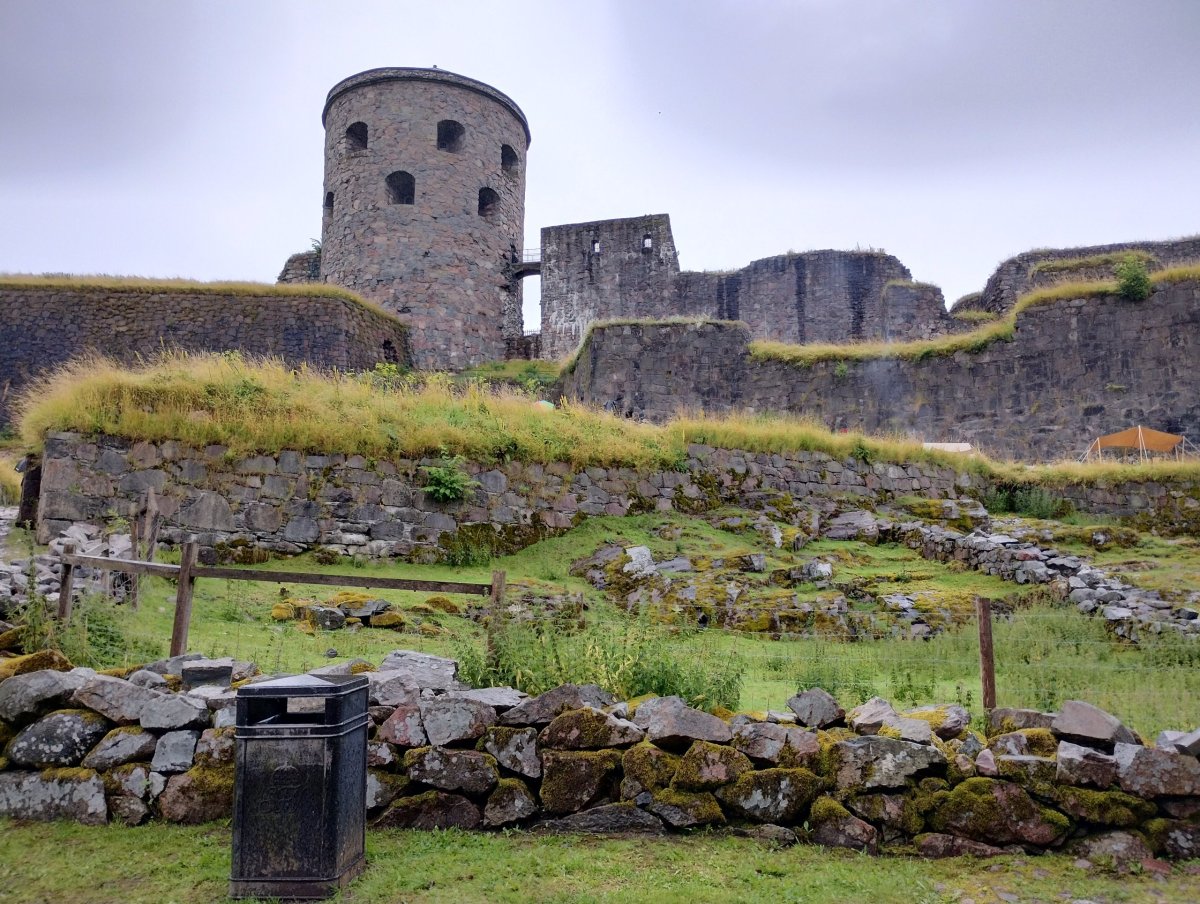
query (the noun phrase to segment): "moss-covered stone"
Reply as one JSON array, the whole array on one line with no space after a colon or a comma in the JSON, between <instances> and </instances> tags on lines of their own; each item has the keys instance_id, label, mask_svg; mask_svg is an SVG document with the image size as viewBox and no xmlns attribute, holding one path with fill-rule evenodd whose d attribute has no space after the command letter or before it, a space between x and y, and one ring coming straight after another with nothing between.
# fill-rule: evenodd
<instances>
[{"instance_id":1,"label":"moss-covered stone","mask_svg":"<svg viewBox=\"0 0 1200 904\"><path fill-rule=\"evenodd\" d=\"M822 779L806 769L776 769L745 772L736 781L719 789L716 796L727 809L741 818L786 825L802 822L809 806L826 784Z\"/></svg>"},{"instance_id":2,"label":"moss-covered stone","mask_svg":"<svg viewBox=\"0 0 1200 904\"><path fill-rule=\"evenodd\" d=\"M929 820L932 829L997 845L1018 843L1049 847L1060 843L1070 829L1070 820L1057 811L1038 806L1019 785L976 776L963 782L945 796Z\"/></svg>"},{"instance_id":3,"label":"moss-covered stone","mask_svg":"<svg viewBox=\"0 0 1200 904\"><path fill-rule=\"evenodd\" d=\"M548 750L543 753L543 780L540 794L543 807L548 813L557 814L573 813L602 798L615 797L614 776L622 761L622 752L613 750L583 751L560 751Z\"/></svg>"},{"instance_id":4,"label":"moss-covered stone","mask_svg":"<svg viewBox=\"0 0 1200 904\"><path fill-rule=\"evenodd\" d=\"M808 821L814 827L830 820L843 818L851 815L844 805L829 796L821 796L811 806Z\"/></svg>"},{"instance_id":5,"label":"moss-covered stone","mask_svg":"<svg viewBox=\"0 0 1200 904\"><path fill-rule=\"evenodd\" d=\"M0 651L9 652L22 649L22 638L24 631L24 627L18 626L0 634Z\"/></svg>"},{"instance_id":6,"label":"moss-covered stone","mask_svg":"<svg viewBox=\"0 0 1200 904\"><path fill-rule=\"evenodd\" d=\"M385 628L395 630L401 630L406 624L406 619L401 613L393 610L390 610L370 617L369 622L370 627L375 628Z\"/></svg>"},{"instance_id":7,"label":"moss-covered stone","mask_svg":"<svg viewBox=\"0 0 1200 904\"><path fill-rule=\"evenodd\" d=\"M723 823L725 818L719 804L714 796L707 792L685 792L674 789L664 789L653 794L652 800L646 809L663 819L669 825L678 829L692 828L697 826Z\"/></svg>"},{"instance_id":8,"label":"moss-covered stone","mask_svg":"<svg viewBox=\"0 0 1200 904\"><path fill-rule=\"evenodd\" d=\"M1154 804L1120 791L1100 791L1077 787L1058 787L1056 797L1057 806L1065 813L1080 822L1119 828L1128 828L1136 826L1152 818L1156 812Z\"/></svg>"},{"instance_id":9,"label":"moss-covered stone","mask_svg":"<svg viewBox=\"0 0 1200 904\"><path fill-rule=\"evenodd\" d=\"M643 742L627 749L621 758L624 777L621 787L621 794L624 799L633 799L644 791L657 792L669 786L673 782L681 757L663 750L648 742Z\"/></svg>"},{"instance_id":10,"label":"moss-covered stone","mask_svg":"<svg viewBox=\"0 0 1200 904\"><path fill-rule=\"evenodd\" d=\"M184 773L172 776L158 800L159 809L164 819L185 824L197 824L221 818L227 818L232 814L234 781L234 768L230 766L219 767L197 766Z\"/></svg>"},{"instance_id":11,"label":"moss-covered stone","mask_svg":"<svg viewBox=\"0 0 1200 904\"><path fill-rule=\"evenodd\" d=\"M456 615L462 614L459 606L447 597L439 595L428 597L423 603L430 608L447 614Z\"/></svg>"},{"instance_id":12,"label":"moss-covered stone","mask_svg":"<svg viewBox=\"0 0 1200 904\"><path fill-rule=\"evenodd\" d=\"M70 671L73 667L69 660L60 652L56 650L42 650L0 661L0 681L15 676L45 669L51 669L59 671Z\"/></svg>"},{"instance_id":13,"label":"moss-covered stone","mask_svg":"<svg viewBox=\"0 0 1200 904\"><path fill-rule=\"evenodd\" d=\"M696 740L680 761L671 787L688 791L699 791L712 790L735 781L744 773L752 770L753 766L748 757L733 748L704 741Z\"/></svg>"},{"instance_id":14,"label":"moss-covered stone","mask_svg":"<svg viewBox=\"0 0 1200 904\"><path fill-rule=\"evenodd\" d=\"M817 735L819 751L816 764L818 773L824 776L832 775L837 770L839 763L835 745L841 741L848 740L858 736L849 728L841 727L818 730Z\"/></svg>"},{"instance_id":15,"label":"moss-covered stone","mask_svg":"<svg viewBox=\"0 0 1200 904\"><path fill-rule=\"evenodd\" d=\"M627 746L641 741L645 733L632 723L615 717L591 707L585 707L562 713L553 719L539 737L540 744L545 748L568 749L598 749Z\"/></svg>"},{"instance_id":16,"label":"moss-covered stone","mask_svg":"<svg viewBox=\"0 0 1200 904\"><path fill-rule=\"evenodd\" d=\"M40 774L42 778L47 781L70 782L83 782L88 781L97 776L96 770L83 767L53 767L42 770Z\"/></svg>"}]
</instances>

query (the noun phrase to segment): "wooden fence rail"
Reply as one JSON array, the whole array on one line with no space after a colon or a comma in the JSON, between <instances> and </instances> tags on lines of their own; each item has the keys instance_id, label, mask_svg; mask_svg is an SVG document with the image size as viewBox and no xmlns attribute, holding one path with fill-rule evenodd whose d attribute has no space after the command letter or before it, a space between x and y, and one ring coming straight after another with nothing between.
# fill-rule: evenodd
<instances>
[{"instance_id":1,"label":"wooden fence rail","mask_svg":"<svg viewBox=\"0 0 1200 904\"><path fill-rule=\"evenodd\" d=\"M490 624L494 624L504 599L506 576L504 571L494 571L491 584L406 579L376 576L256 570L197 565L199 546L196 542L184 542L180 565L75 554L73 543L64 543L58 617L65 623L70 620L75 569L79 567L137 575L151 575L177 580L177 587L170 655L177 656L186 651L195 581L200 578L299 584L421 591L489 596L492 613Z\"/></svg>"}]
</instances>

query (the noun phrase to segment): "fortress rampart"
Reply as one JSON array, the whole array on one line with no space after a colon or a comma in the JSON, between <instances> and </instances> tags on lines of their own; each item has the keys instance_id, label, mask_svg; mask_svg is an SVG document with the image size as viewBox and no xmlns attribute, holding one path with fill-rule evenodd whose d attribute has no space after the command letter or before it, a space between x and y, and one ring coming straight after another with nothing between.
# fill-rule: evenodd
<instances>
[{"instance_id":1,"label":"fortress rampart","mask_svg":"<svg viewBox=\"0 0 1200 904\"><path fill-rule=\"evenodd\" d=\"M755 360L750 353L751 329L741 323L639 323L594 328L572 371L563 377L563 394L630 417L664 420L681 409L772 411L810 415L832 428L908 434L926 441L965 441L995 456L1044 461L1078 454L1094 436L1140 422L1195 438L1200 429L1200 282L1164 283L1145 302L1129 302L1115 296L1062 301L1027 308L1017 315L1014 340L994 342L980 351L928 356L920 361L888 356L861 361L822 360L806 367L775 360Z\"/></svg>"},{"instance_id":2,"label":"fortress rampart","mask_svg":"<svg viewBox=\"0 0 1200 904\"><path fill-rule=\"evenodd\" d=\"M381 361L410 365L407 328L397 320L362 303L344 297L272 293L267 286L260 295L209 291L200 284L194 290L108 287L38 288L0 285L0 386L0 422L7 422L12 398L30 378L91 350L129 362L167 348L194 351L241 351L248 354L281 357L289 362L349 370L369 369Z\"/></svg>"}]
</instances>

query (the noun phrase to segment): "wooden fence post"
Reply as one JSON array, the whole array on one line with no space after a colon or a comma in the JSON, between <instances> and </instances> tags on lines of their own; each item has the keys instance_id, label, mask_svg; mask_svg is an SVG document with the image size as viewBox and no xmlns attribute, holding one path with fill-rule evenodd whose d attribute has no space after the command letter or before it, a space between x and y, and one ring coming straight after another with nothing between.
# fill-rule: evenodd
<instances>
[{"instance_id":1,"label":"wooden fence post","mask_svg":"<svg viewBox=\"0 0 1200 904\"><path fill-rule=\"evenodd\" d=\"M506 571L492 571L492 587L490 599L487 635L487 654L490 662L496 653L495 645L495 635L499 630L504 603L506 580Z\"/></svg>"},{"instance_id":2,"label":"wooden fence post","mask_svg":"<svg viewBox=\"0 0 1200 904\"><path fill-rule=\"evenodd\" d=\"M72 542L64 542L62 549L62 571L60 581L60 586L58 606L58 619L65 625L69 622L72 606L72 594L74 574L74 565L70 562L68 557L74 554L76 545Z\"/></svg>"},{"instance_id":3,"label":"wooden fence post","mask_svg":"<svg viewBox=\"0 0 1200 904\"><path fill-rule=\"evenodd\" d=\"M193 598L195 579L192 572L197 563L199 544L194 540L183 543L180 567L178 574L178 583L170 650L170 656L174 657L183 654L186 650Z\"/></svg>"},{"instance_id":4,"label":"wooden fence post","mask_svg":"<svg viewBox=\"0 0 1200 904\"><path fill-rule=\"evenodd\" d=\"M989 712L996 707L996 690L991 611L991 600L977 596L976 601L979 636L981 677L982 683L982 700L984 709Z\"/></svg>"},{"instance_id":5,"label":"wooden fence post","mask_svg":"<svg viewBox=\"0 0 1200 904\"><path fill-rule=\"evenodd\" d=\"M141 512L138 503L132 503L130 521L131 558L138 560L142 559L141 542ZM129 582L129 595L128 600L132 610L137 611L139 605L140 573L127 573L127 578Z\"/></svg>"}]
</instances>

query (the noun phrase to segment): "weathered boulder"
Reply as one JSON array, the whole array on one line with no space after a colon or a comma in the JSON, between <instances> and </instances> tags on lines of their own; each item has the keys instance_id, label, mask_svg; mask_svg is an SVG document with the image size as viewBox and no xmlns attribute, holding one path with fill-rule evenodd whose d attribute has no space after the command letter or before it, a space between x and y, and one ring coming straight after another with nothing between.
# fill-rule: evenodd
<instances>
[{"instance_id":1,"label":"weathered boulder","mask_svg":"<svg viewBox=\"0 0 1200 904\"><path fill-rule=\"evenodd\" d=\"M811 827L810 837L812 841L823 846L846 848L873 854L878 851L878 833L875 827L851 814L846 808L831 797L821 797L812 804L808 820Z\"/></svg>"},{"instance_id":2,"label":"weathered boulder","mask_svg":"<svg viewBox=\"0 0 1200 904\"><path fill-rule=\"evenodd\" d=\"M1165 796L1200 796L1200 760L1189 755L1131 744L1117 743L1114 749L1114 757L1117 763L1119 785L1124 791L1145 798Z\"/></svg>"},{"instance_id":3,"label":"weathered boulder","mask_svg":"<svg viewBox=\"0 0 1200 904\"><path fill-rule=\"evenodd\" d=\"M648 742L644 742L626 750L622 758L623 779L621 785L621 795L624 800L631 800L646 792L656 792L668 787L673 782L681 757L670 753Z\"/></svg>"},{"instance_id":4,"label":"weathered boulder","mask_svg":"<svg viewBox=\"0 0 1200 904\"><path fill-rule=\"evenodd\" d=\"M407 777L371 768L367 770L366 783L365 804L368 811L377 810L388 805L398 797L407 787L410 783Z\"/></svg>"},{"instance_id":5,"label":"weathered boulder","mask_svg":"<svg viewBox=\"0 0 1200 904\"><path fill-rule=\"evenodd\" d=\"M564 751L548 750L543 753L543 779L540 793L543 807L549 814L563 814L576 812L602 798L611 799L614 795L614 778L621 761L621 752L612 750L590 751Z\"/></svg>"},{"instance_id":6,"label":"weathered boulder","mask_svg":"<svg viewBox=\"0 0 1200 904\"><path fill-rule=\"evenodd\" d=\"M1087 785L1102 789L1110 787L1117 778L1117 763L1115 758L1089 747L1080 746L1067 741L1060 741L1057 748L1057 771L1056 780L1059 784L1080 786Z\"/></svg>"},{"instance_id":7,"label":"weathered boulder","mask_svg":"<svg viewBox=\"0 0 1200 904\"><path fill-rule=\"evenodd\" d=\"M482 816L477 806L463 796L439 791L430 791L422 794L397 799L375 820L374 826L378 828L402 828L426 830L457 828L467 830L477 829L481 824Z\"/></svg>"},{"instance_id":8,"label":"weathered boulder","mask_svg":"<svg viewBox=\"0 0 1200 904\"><path fill-rule=\"evenodd\" d=\"M804 768L788 769L775 768L744 773L733 783L719 789L716 793L721 803L738 816L762 822L781 823L798 823L822 788L822 780Z\"/></svg>"},{"instance_id":9,"label":"weathered boulder","mask_svg":"<svg viewBox=\"0 0 1200 904\"><path fill-rule=\"evenodd\" d=\"M769 723L751 722L738 725L734 730L733 746L756 762L789 767L810 765L819 754L819 743L816 733L798 727Z\"/></svg>"},{"instance_id":10,"label":"weathered boulder","mask_svg":"<svg viewBox=\"0 0 1200 904\"><path fill-rule=\"evenodd\" d=\"M590 707L583 708L565 712L555 718L542 732L539 739L541 745L546 748L563 749L597 749L629 746L640 742L646 733L634 723Z\"/></svg>"},{"instance_id":11,"label":"weathered boulder","mask_svg":"<svg viewBox=\"0 0 1200 904\"><path fill-rule=\"evenodd\" d=\"M543 831L566 832L597 834L662 834L664 830L662 821L652 814L642 810L631 803L616 803L596 807L558 819L542 822L537 828Z\"/></svg>"},{"instance_id":12,"label":"weathered boulder","mask_svg":"<svg viewBox=\"0 0 1200 904\"><path fill-rule=\"evenodd\" d=\"M542 768L536 728L516 728L504 726L493 726L487 730L484 739L484 749L494 757L500 766L510 771L529 778L541 778Z\"/></svg>"},{"instance_id":13,"label":"weathered boulder","mask_svg":"<svg viewBox=\"0 0 1200 904\"><path fill-rule=\"evenodd\" d=\"M787 705L796 715L801 725L816 728L824 728L842 723L846 712L831 695L821 688L817 687L803 691L789 699Z\"/></svg>"},{"instance_id":14,"label":"weathered boulder","mask_svg":"<svg viewBox=\"0 0 1200 904\"><path fill-rule=\"evenodd\" d=\"M157 737L138 726L121 726L107 733L83 759L82 766L104 772L127 763L146 761L153 756L158 741Z\"/></svg>"},{"instance_id":15,"label":"weathered boulder","mask_svg":"<svg viewBox=\"0 0 1200 904\"><path fill-rule=\"evenodd\" d=\"M35 652L6 659L0 659L0 682L25 674L41 670L49 670L68 671L72 670L72 665L63 654L55 650L40 650Z\"/></svg>"},{"instance_id":16,"label":"weathered boulder","mask_svg":"<svg viewBox=\"0 0 1200 904\"><path fill-rule=\"evenodd\" d=\"M654 793L645 808L675 829L686 829L704 825L724 823L725 819L719 804L714 796L707 792L686 792L675 789L665 789Z\"/></svg>"},{"instance_id":17,"label":"weathered boulder","mask_svg":"<svg viewBox=\"0 0 1200 904\"><path fill-rule=\"evenodd\" d=\"M193 730L181 730L166 733L159 738L151 764L153 771L166 774L184 772L192 768L195 749L201 732Z\"/></svg>"},{"instance_id":18,"label":"weathered boulder","mask_svg":"<svg viewBox=\"0 0 1200 904\"><path fill-rule=\"evenodd\" d=\"M1119 873L1127 873L1136 867L1140 868L1142 862L1153 858L1153 854L1141 837L1124 831L1113 831L1081 839L1071 845L1071 852L1080 857Z\"/></svg>"},{"instance_id":19,"label":"weathered boulder","mask_svg":"<svg viewBox=\"0 0 1200 904\"><path fill-rule=\"evenodd\" d=\"M86 679L81 674L50 669L42 669L9 678L0 683L0 720L16 726L35 720L42 710L57 707L67 703L74 692L82 686Z\"/></svg>"},{"instance_id":20,"label":"weathered boulder","mask_svg":"<svg viewBox=\"0 0 1200 904\"><path fill-rule=\"evenodd\" d=\"M617 702L613 696L594 684L577 685L566 684L525 701L504 713L500 718L500 724L514 726L545 726L564 711L579 709L588 706L599 708L613 705Z\"/></svg>"},{"instance_id":21,"label":"weathered boulder","mask_svg":"<svg viewBox=\"0 0 1200 904\"><path fill-rule=\"evenodd\" d=\"M919 856L930 859L937 859L962 856L991 857L1003 855L1007 852L1001 848L952 835L937 833L925 833L914 837L914 845Z\"/></svg>"},{"instance_id":22,"label":"weathered boulder","mask_svg":"<svg viewBox=\"0 0 1200 904\"><path fill-rule=\"evenodd\" d=\"M712 790L733 782L744 773L753 769L753 765L748 757L734 748L699 740L693 742L678 764L672 784L675 789L687 791L703 791Z\"/></svg>"},{"instance_id":23,"label":"weathered boulder","mask_svg":"<svg viewBox=\"0 0 1200 904\"><path fill-rule=\"evenodd\" d=\"M1125 828L1137 826L1155 815L1156 809L1152 803L1119 791L1103 791L1069 786L1056 788L1052 798L1057 808L1080 823Z\"/></svg>"},{"instance_id":24,"label":"weathered boulder","mask_svg":"<svg viewBox=\"0 0 1200 904\"><path fill-rule=\"evenodd\" d=\"M0 772L0 816L22 819L44 820L67 819L89 825L104 824L107 820L107 805L103 782L93 769L48 769L43 772Z\"/></svg>"},{"instance_id":25,"label":"weathered boulder","mask_svg":"<svg viewBox=\"0 0 1200 904\"><path fill-rule=\"evenodd\" d=\"M1040 806L1018 785L986 778L977 777L968 779L951 789L947 797L930 816L929 823L935 831L948 833L995 845L1024 844L1050 848L1061 842L1070 827L1070 821L1062 814Z\"/></svg>"},{"instance_id":26,"label":"weathered boulder","mask_svg":"<svg viewBox=\"0 0 1200 904\"><path fill-rule=\"evenodd\" d=\"M488 728L496 722L496 712L492 707L470 700L435 699L422 701L419 705L422 723L429 743L434 746L444 746L457 742L473 740L482 736Z\"/></svg>"},{"instance_id":27,"label":"weathered boulder","mask_svg":"<svg viewBox=\"0 0 1200 904\"><path fill-rule=\"evenodd\" d=\"M346 616L338 607L310 606L305 609L305 615L317 629L328 631L339 630L345 627Z\"/></svg>"},{"instance_id":28,"label":"weathered boulder","mask_svg":"<svg viewBox=\"0 0 1200 904\"><path fill-rule=\"evenodd\" d=\"M885 840L907 835L912 835L920 831L924 825L923 810L927 808L919 805L917 797L912 794L890 793L874 793L870 794L851 795L844 803L850 811L861 818L884 829Z\"/></svg>"},{"instance_id":29,"label":"weathered boulder","mask_svg":"<svg viewBox=\"0 0 1200 904\"><path fill-rule=\"evenodd\" d=\"M72 696L76 705L86 707L104 716L117 724L133 724L139 722L147 705L165 696L160 692L138 686L114 677L96 675L85 682Z\"/></svg>"},{"instance_id":30,"label":"weathered boulder","mask_svg":"<svg viewBox=\"0 0 1200 904\"><path fill-rule=\"evenodd\" d=\"M181 664L179 672L184 691L203 686L229 687L234 679L235 664L233 658L211 659L200 658L187 661Z\"/></svg>"},{"instance_id":31,"label":"weathered boulder","mask_svg":"<svg viewBox=\"0 0 1200 904\"><path fill-rule=\"evenodd\" d=\"M825 538L839 540L859 540L872 544L878 540L879 532L879 525L875 516L870 512L863 510L853 510L836 516L823 523L821 533Z\"/></svg>"},{"instance_id":32,"label":"weathered boulder","mask_svg":"<svg viewBox=\"0 0 1200 904\"><path fill-rule=\"evenodd\" d=\"M420 705L414 704L400 704L393 712L378 728L375 736L377 740L403 748L423 747L429 743L422 719Z\"/></svg>"},{"instance_id":33,"label":"weathered boulder","mask_svg":"<svg viewBox=\"0 0 1200 904\"><path fill-rule=\"evenodd\" d=\"M156 699L148 702L143 709L140 720L142 727L147 729L169 731L192 728L205 728L211 723L211 716L206 704L185 695L165 694Z\"/></svg>"},{"instance_id":34,"label":"weathered boulder","mask_svg":"<svg viewBox=\"0 0 1200 904\"><path fill-rule=\"evenodd\" d=\"M861 735L876 735L882 727L898 719L898 715L893 708L890 703L878 697L873 697L864 703L850 711L848 718L848 724L857 733Z\"/></svg>"},{"instance_id":35,"label":"weathered boulder","mask_svg":"<svg viewBox=\"0 0 1200 904\"><path fill-rule=\"evenodd\" d=\"M931 746L878 736L865 736L837 742L832 749L835 765L835 779L839 788L862 790L900 788L915 776L946 768L946 758L940 751Z\"/></svg>"},{"instance_id":36,"label":"weathered boulder","mask_svg":"<svg viewBox=\"0 0 1200 904\"><path fill-rule=\"evenodd\" d=\"M537 801L524 783L518 779L507 778L500 780L496 788L489 797L483 812L484 825L495 827L513 824L534 816L538 810Z\"/></svg>"},{"instance_id":37,"label":"weathered boulder","mask_svg":"<svg viewBox=\"0 0 1200 904\"><path fill-rule=\"evenodd\" d=\"M1151 821L1147 826L1147 832L1156 848L1165 856L1175 859L1191 859L1200 858L1200 825L1193 821L1186 821L1162 819Z\"/></svg>"},{"instance_id":38,"label":"weathered boulder","mask_svg":"<svg viewBox=\"0 0 1200 904\"><path fill-rule=\"evenodd\" d=\"M501 713L519 705L529 698L528 694L511 687L491 687L449 692L444 696L454 699L466 699L475 701L492 707Z\"/></svg>"},{"instance_id":39,"label":"weathered boulder","mask_svg":"<svg viewBox=\"0 0 1200 904\"><path fill-rule=\"evenodd\" d=\"M111 724L98 714L84 710L59 710L22 729L9 744L6 753L12 765L19 767L32 767L77 766L91 748L107 734Z\"/></svg>"},{"instance_id":40,"label":"weathered boulder","mask_svg":"<svg viewBox=\"0 0 1200 904\"><path fill-rule=\"evenodd\" d=\"M367 672L369 701L371 705L397 706L417 703L420 697L420 690L411 683L412 676L410 671L387 671Z\"/></svg>"},{"instance_id":41,"label":"weathered boulder","mask_svg":"<svg viewBox=\"0 0 1200 904\"><path fill-rule=\"evenodd\" d=\"M405 752L403 763L409 779L445 791L462 791L469 794L485 794L499 781L494 759L488 754L470 750L448 750L435 747L425 747Z\"/></svg>"},{"instance_id":42,"label":"weathered boulder","mask_svg":"<svg viewBox=\"0 0 1200 904\"><path fill-rule=\"evenodd\" d=\"M989 735L992 735L1032 728L1050 728L1058 714L1028 709L1010 708L995 708L988 713Z\"/></svg>"},{"instance_id":43,"label":"weathered boulder","mask_svg":"<svg viewBox=\"0 0 1200 904\"><path fill-rule=\"evenodd\" d=\"M455 660L409 650L395 650L386 657L380 665L379 672L384 673L391 672L403 674L402 680L410 686L421 689L444 690L464 690L468 687L458 680L458 662Z\"/></svg>"},{"instance_id":44,"label":"weathered boulder","mask_svg":"<svg viewBox=\"0 0 1200 904\"><path fill-rule=\"evenodd\" d=\"M158 796L158 807L163 818L169 821L186 824L196 824L229 817L233 808L234 770L231 766L219 767L196 767L171 777L167 782L165 790Z\"/></svg>"},{"instance_id":45,"label":"weathered boulder","mask_svg":"<svg viewBox=\"0 0 1200 904\"><path fill-rule=\"evenodd\" d=\"M732 740L732 732L729 725L718 717L687 706L681 698L672 696L653 698L642 703L637 709L633 721L646 731L647 739L668 748L683 748L695 740L702 740L725 744Z\"/></svg>"},{"instance_id":46,"label":"weathered boulder","mask_svg":"<svg viewBox=\"0 0 1200 904\"><path fill-rule=\"evenodd\" d=\"M1132 744L1139 743L1136 735L1111 714L1083 701L1071 700L1065 702L1050 727L1055 736L1075 743L1110 750L1115 743Z\"/></svg>"},{"instance_id":47,"label":"weathered boulder","mask_svg":"<svg viewBox=\"0 0 1200 904\"><path fill-rule=\"evenodd\" d=\"M902 718L917 719L929 723L933 733L942 740L947 741L960 737L970 724L970 713L959 704L943 704L939 705L918 707L901 714Z\"/></svg>"}]
</instances>

